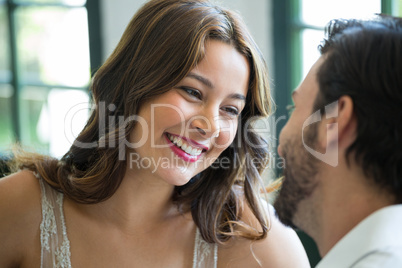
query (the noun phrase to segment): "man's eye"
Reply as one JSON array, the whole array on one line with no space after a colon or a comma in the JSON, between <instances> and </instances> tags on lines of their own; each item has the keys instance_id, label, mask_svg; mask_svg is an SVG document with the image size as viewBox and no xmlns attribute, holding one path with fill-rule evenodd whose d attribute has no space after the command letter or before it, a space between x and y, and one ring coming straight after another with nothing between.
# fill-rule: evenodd
<instances>
[{"instance_id":1,"label":"man's eye","mask_svg":"<svg viewBox=\"0 0 402 268\"><path fill-rule=\"evenodd\" d=\"M288 114L290 117L293 112L295 108L295 105L287 105L286 108L287 112L288 110Z\"/></svg>"},{"instance_id":2,"label":"man's eye","mask_svg":"<svg viewBox=\"0 0 402 268\"><path fill-rule=\"evenodd\" d=\"M201 99L202 97L201 93L200 92L200 91L186 87L182 87L179 89L181 89L186 92L186 93L192 97L194 97L198 99Z\"/></svg>"}]
</instances>

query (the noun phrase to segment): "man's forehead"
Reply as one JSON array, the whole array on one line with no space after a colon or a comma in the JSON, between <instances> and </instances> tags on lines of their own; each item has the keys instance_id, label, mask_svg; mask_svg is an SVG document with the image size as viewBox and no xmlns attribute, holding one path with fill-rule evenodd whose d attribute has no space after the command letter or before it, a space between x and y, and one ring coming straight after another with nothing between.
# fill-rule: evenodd
<instances>
[{"instance_id":1,"label":"man's forehead","mask_svg":"<svg viewBox=\"0 0 402 268\"><path fill-rule=\"evenodd\" d=\"M312 66L310 70L307 75L303 81L299 86L292 94L293 99L302 98L312 98L314 99L318 92L318 84L317 75L318 71L324 60L324 58L320 57Z\"/></svg>"}]
</instances>

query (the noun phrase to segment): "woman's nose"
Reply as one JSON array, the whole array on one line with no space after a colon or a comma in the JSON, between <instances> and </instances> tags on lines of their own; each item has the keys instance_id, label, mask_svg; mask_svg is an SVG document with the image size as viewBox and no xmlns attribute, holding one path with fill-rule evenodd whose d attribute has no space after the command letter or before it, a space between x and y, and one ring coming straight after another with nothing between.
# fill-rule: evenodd
<instances>
[{"instance_id":1,"label":"woman's nose","mask_svg":"<svg viewBox=\"0 0 402 268\"><path fill-rule=\"evenodd\" d=\"M212 116L208 117L204 116L196 116L198 117L192 119L190 126L193 129L197 130L198 133L202 136L206 138L211 138L220 136L219 135L220 128L219 121L219 117L217 116Z\"/></svg>"}]
</instances>

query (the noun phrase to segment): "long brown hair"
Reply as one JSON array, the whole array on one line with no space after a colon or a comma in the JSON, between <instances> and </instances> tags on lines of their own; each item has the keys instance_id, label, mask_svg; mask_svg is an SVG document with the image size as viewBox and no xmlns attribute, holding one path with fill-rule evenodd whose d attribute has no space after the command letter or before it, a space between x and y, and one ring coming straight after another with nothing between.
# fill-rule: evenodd
<instances>
[{"instance_id":1,"label":"long brown hair","mask_svg":"<svg viewBox=\"0 0 402 268\"><path fill-rule=\"evenodd\" d=\"M269 115L271 107L271 100L265 63L261 53L239 16L230 11L214 5L207 0L152 0L145 4L132 19L113 53L94 75L91 86L93 100L96 105L85 127L69 150L60 160L44 157L37 157L30 160L20 154L20 168L28 168L37 172L53 187L75 201L81 203L95 203L103 201L112 196L120 185L127 166L126 161L119 160L119 150L135 126L135 122L129 122L123 126L105 119L121 116L125 118L137 114L142 103L169 90L185 77L204 57L206 41L210 39L219 40L233 46L248 59L250 66L250 79L246 105L239 120L239 127L234 141L230 147L225 150L217 161L223 157L231 159L230 167L224 169L208 168L193 178L186 185L175 188L173 199L183 211L191 211L193 218L206 242L225 242L232 236L238 235L252 239L260 239L266 236L268 225L259 201L260 175L268 162L268 151L267 144L252 128L252 122L259 117ZM242 202L243 198L261 225L262 233L241 222ZM100 103L105 107L113 107L102 112ZM244 189L240 194L237 189ZM101 120L107 121L101 125Z\"/></svg>"}]
</instances>

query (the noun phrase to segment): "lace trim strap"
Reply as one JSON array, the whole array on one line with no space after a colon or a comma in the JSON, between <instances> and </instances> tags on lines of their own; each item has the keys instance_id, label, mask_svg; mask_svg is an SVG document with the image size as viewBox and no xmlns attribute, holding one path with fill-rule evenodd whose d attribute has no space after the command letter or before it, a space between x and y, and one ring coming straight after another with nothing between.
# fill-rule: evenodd
<instances>
[{"instance_id":1,"label":"lace trim strap","mask_svg":"<svg viewBox=\"0 0 402 268\"><path fill-rule=\"evenodd\" d=\"M63 209L63 194L58 192L52 188L37 174L34 175L39 179L39 181L42 194L42 221L40 225L41 253L41 268L71 268L70 254L70 244L67 235Z\"/></svg>"},{"instance_id":2,"label":"lace trim strap","mask_svg":"<svg viewBox=\"0 0 402 268\"><path fill-rule=\"evenodd\" d=\"M196 232L194 249L193 260L193 268L215 268L217 267L218 255L218 248L217 244L213 244L209 243L202 239L199 229L197 227Z\"/></svg>"}]
</instances>

